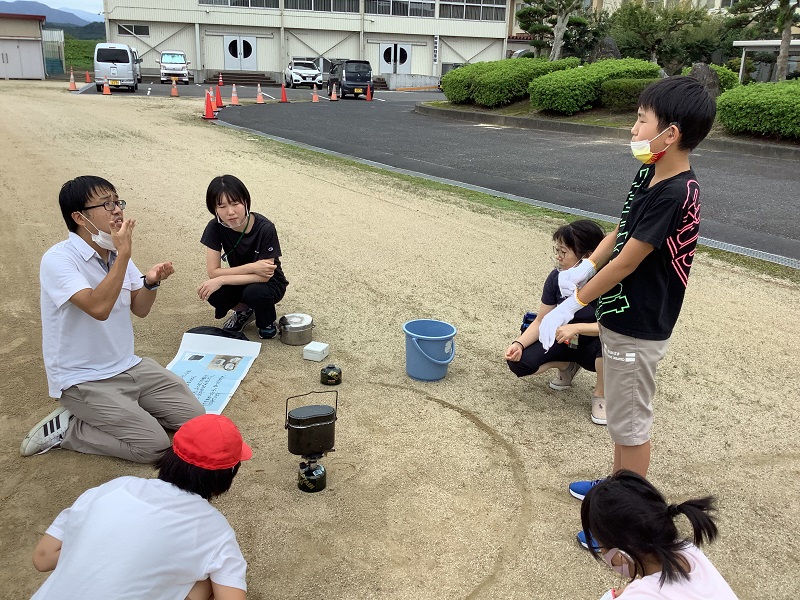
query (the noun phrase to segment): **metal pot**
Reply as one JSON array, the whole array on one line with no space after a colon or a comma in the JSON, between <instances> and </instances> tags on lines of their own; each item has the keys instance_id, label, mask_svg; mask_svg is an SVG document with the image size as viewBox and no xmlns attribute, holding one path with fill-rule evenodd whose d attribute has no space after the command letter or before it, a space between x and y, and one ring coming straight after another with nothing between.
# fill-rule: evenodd
<instances>
[{"instance_id":1,"label":"metal pot","mask_svg":"<svg viewBox=\"0 0 800 600\"><path fill-rule=\"evenodd\" d=\"M281 342L288 345L299 346L306 345L312 341L313 329L313 318L309 315L298 313L292 313L280 317L277 324Z\"/></svg>"}]
</instances>

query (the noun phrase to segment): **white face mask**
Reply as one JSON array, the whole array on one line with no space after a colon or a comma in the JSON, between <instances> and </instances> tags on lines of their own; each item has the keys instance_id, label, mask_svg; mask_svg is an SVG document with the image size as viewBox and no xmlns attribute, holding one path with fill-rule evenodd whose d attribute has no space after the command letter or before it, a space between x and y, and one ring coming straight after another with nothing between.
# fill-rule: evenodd
<instances>
[{"instance_id":1,"label":"white face mask","mask_svg":"<svg viewBox=\"0 0 800 600\"><path fill-rule=\"evenodd\" d=\"M102 248L111 251L117 251L110 234L99 230L89 219L84 216L84 219L97 229L97 233L92 233L84 224L84 226L90 234L92 241Z\"/></svg>"},{"instance_id":2,"label":"white face mask","mask_svg":"<svg viewBox=\"0 0 800 600\"><path fill-rule=\"evenodd\" d=\"M623 551L616 548L612 548L606 552L601 554L603 559L609 567L624 578L631 579L630 565L632 561L631 557ZM621 557L623 561L621 565L617 565L613 564L612 560L615 555L617 555Z\"/></svg>"}]
</instances>

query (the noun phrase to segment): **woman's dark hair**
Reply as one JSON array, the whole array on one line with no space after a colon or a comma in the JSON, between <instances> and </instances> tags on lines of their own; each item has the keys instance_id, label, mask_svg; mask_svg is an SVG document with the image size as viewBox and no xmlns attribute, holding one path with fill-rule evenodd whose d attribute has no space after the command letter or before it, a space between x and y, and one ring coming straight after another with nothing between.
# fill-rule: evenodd
<instances>
[{"instance_id":1,"label":"woman's dark hair","mask_svg":"<svg viewBox=\"0 0 800 600\"><path fill-rule=\"evenodd\" d=\"M600 226L594 221L584 219L574 221L558 228L553 235L552 240L558 243L560 241L575 253L580 258L584 257L592 253L597 247L605 236L605 234Z\"/></svg>"},{"instance_id":2,"label":"woman's dark hair","mask_svg":"<svg viewBox=\"0 0 800 600\"><path fill-rule=\"evenodd\" d=\"M658 120L659 131L665 129L674 123L682 133L678 144L679 149L692 151L707 136L714 122L716 111L716 102L704 84L692 77L684 76L675 76L660 80L650 85L640 94L638 106L643 109L652 111Z\"/></svg>"},{"instance_id":3,"label":"woman's dark hair","mask_svg":"<svg viewBox=\"0 0 800 600\"><path fill-rule=\"evenodd\" d=\"M663 495L643 477L631 471L621 470L596 485L586 495L581 506L582 527L587 540L592 539L604 549L616 548L627 553L635 562L635 574L643 575L645 557L655 557L661 564L660 585L690 579L678 553L689 545L690 540L680 538L674 522L675 517L682 513L688 518L693 530L693 542L696 547L716 539L718 531L713 518L708 514L715 509L715 500L712 496L689 500L677 505L668 505ZM600 554L595 552L595 558L600 560Z\"/></svg>"},{"instance_id":4,"label":"woman's dark hair","mask_svg":"<svg viewBox=\"0 0 800 600\"><path fill-rule=\"evenodd\" d=\"M240 203L245 205L247 211L250 211L251 202L251 198L248 190L242 181L233 175L223 175L215 178L211 181L207 189L206 198L206 202L209 212L216 216L216 206L224 195L230 203Z\"/></svg>"},{"instance_id":5,"label":"woman's dark hair","mask_svg":"<svg viewBox=\"0 0 800 600\"><path fill-rule=\"evenodd\" d=\"M101 195L105 192L117 193L115 187L105 179L97 176L79 176L63 184L59 194L59 203L62 215L69 231L75 233L78 229L78 225L72 217L72 213L81 211L93 195Z\"/></svg>"},{"instance_id":6,"label":"woman's dark hair","mask_svg":"<svg viewBox=\"0 0 800 600\"><path fill-rule=\"evenodd\" d=\"M154 463L155 467L159 470L158 479L172 484L185 491L197 494L208 500L227 492L231 486L232 482L238 471L241 463L237 463L234 467L218 470L209 470L189 464L176 455L171 447L164 451Z\"/></svg>"}]
</instances>

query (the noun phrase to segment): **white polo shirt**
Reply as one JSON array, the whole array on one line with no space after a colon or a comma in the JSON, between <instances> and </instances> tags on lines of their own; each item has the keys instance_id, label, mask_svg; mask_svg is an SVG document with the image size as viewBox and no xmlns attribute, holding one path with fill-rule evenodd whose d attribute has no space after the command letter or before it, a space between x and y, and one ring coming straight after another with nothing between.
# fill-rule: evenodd
<instances>
[{"instance_id":1,"label":"white polo shirt","mask_svg":"<svg viewBox=\"0 0 800 600\"><path fill-rule=\"evenodd\" d=\"M63 543L55 569L31 600L183 600L196 582L209 578L217 584L246 590L246 564L232 528L222 514L202 497L160 480L131 477L120 477L83 493L71 507L61 512L46 532Z\"/></svg>"},{"instance_id":2,"label":"white polo shirt","mask_svg":"<svg viewBox=\"0 0 800 600\"><path fill-rule=\"evenodd\" d=\"M59 399L62 391L76 384L107 379L129 369L142 360L134 354L134 339L130 314L131 292L143 287L142 274L130 259L121 291L107 320L103 321L96 320L69 301L74 294L86 288L96 289L107 275L106 265L97 253L77 234L70 232L68 239L53 246L43 256L40 269L42 337L43 356L48 380L49 396Z\"/></svg>"}]
</instances>

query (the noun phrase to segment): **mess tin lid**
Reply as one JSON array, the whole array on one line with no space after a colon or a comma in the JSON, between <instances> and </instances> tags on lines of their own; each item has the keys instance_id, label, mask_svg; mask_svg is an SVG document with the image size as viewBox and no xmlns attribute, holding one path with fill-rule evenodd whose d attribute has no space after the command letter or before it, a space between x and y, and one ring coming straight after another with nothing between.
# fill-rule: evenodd
<instances>
[{"instance_id":1,"label":"mess tin lid","mask_svg":"<svg viewBox=\"0 0 800 600\"><path fill-rule=\"evenodd\" d=\"M289 410L287 420L289 426L307 426L317 424L324 424L332 422L336 420L334 407L327 405L308 405Z\"/></svg>"},{"instance_id":2,"label":"mess tin lid","mask_svg":"<svg viewBox=\"0 0 800 600\"><path fill-rule=\"evenodd\" d=\"M288 331L294 331L305 330L311 325L313 320L310 315L299 313L292 313L284 315L280 318L279 323L281 327Z\"/></svg>"}]
</instances>

